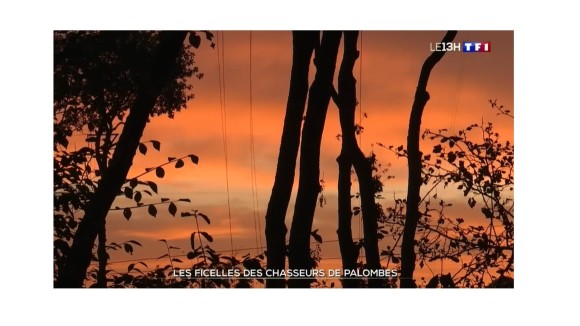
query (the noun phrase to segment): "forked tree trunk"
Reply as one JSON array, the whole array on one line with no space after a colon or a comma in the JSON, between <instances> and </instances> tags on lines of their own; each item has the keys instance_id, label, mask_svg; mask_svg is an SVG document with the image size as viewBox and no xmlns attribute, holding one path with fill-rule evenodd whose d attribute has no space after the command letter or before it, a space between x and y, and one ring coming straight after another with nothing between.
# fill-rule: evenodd
<instances>
[{"instance_id":1,"label":"forked tree trunk","mask_svg":"<svg viewBox=\"0 0 580 326\"><path fill-rule=\"evenodd\" d=\"M285 217L290 199L294 181L296 162L300 141L300 134L309 84L308 79L309 70L312 54L320 41L320 32L294 31L293 36L293 57L289 92L275 178L265 218L266 222L265 233L267 244L267 268L271 270L284 270L286 255L286 237L287 229L285 223ZM266 279L266 287L285 287L285 281L281 279Z\"/></svg>"},{"instance_id":2,"label":"forked tree trunk","mask_svg":"<svg viewBox=\"0 0 580 326\"><path fill-rule=\"evenodd\" d=\"M435 65L441 60L446 52L442 51L440 52L433 52L425 61L421 70L413 104L410 116L407 141L408 169L407 209L401 249L401 265L400 286L403 288L415 288L416 284L413 278L416 257L414 248L415 244L415 235L418 222L420 215L419 211L422 163L422 154L419 147L420 131L422 114L426 104L430 97L426 89L430 74ZM457 32L455 31L448 31L441 42L452 42Z\"/></svg>"},{"instance_id":3,"label":"forked tree trunk","mask_svg":"<svg viewBox=\"0 0 580 326\"><path fill-rule=\"evenodd\" d=\"M294 269L310 270L313 266L310 251L310 237L316 203L320 189L319 176L320 146L328 105L330 100L338 50L342 33L335 31L324 31L320 46L316 52L314 61L317 71L309 91L308 106L302 134L300 153L300 171L299 182L289 241L289 268ZM312 280L296 278L289 280L289 287L309 287Z\"/></svg>"},{"instance_id":4,"label":"forked tree trunk","mask_svg":"<svg viewBox=\"0 0 580 326\"><path fill-rule=\"evenodd\" d=\"M171 70L176 66L177 57L188 32L173 32L160 32L160 41L157 51L157 55L149 75L142 80L135 102L128 116L108 169L104 171L96 191L86 208L84 217L80 223L74 238L70 252L65 262L64 270L60 271L55 287L82 287L91 258L93 245L99 230L103 229L107 214L120 188L125 181L150 113L162 88L166 83L170 75Z\"/></svg>"},{"instance_id":5,"label":"forked tree trunk","mask_svg":"<svg viewBox=\"0 0 580 326\"><path fill-rule=\"evenodd\" d=\"M358 32L344 32L344 54L339 74L338 85L337 104L339 108L342 137L342 146L341 153L338 159L339 165L339 226L338 233L343 263L343 268L348 269L356 268L357 250L352 240L351 218L352 220L350 188L350 168L352 164L359 180L364 234L364 244L366 256L366 269L380 269L380 262L377 233L378 229L378 211L375 201L372 176L372 164L367 160L357 144L355 129L356 89L356 80L353 75L352 71L359 54L356 47ZM383 281L379 279L369 279L369 287L379 287ZM346 287L357 286L357 281L345 279L342 284Z\"/></svg>"}]
</instances>

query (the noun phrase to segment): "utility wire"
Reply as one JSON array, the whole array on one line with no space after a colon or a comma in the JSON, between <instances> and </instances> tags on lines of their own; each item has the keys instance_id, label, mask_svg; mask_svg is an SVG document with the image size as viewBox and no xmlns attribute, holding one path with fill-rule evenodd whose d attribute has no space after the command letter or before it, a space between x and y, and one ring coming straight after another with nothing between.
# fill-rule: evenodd
<instances>
[{"instance_id":1,"label":"utility wire","mask_svg":"<svg viewBox=\"0 0 580 326\"><path fill-rule=\"evenodd\" d=\"M216 39L217 45L219 86L220 100L220 107L222 130L222 136L224 153L226 184L227 197L228 213L229 229L230 243L230 248L232 256L234 251L233 238L232 231L231 210L230 198L229 179L228 157L227 140L227 121L226 98L225 68L225 36L223 30L220 37L220 32L218 30ZM221 59L220 56L220 51L221 53Z\"/></svg>"}]
</instances>

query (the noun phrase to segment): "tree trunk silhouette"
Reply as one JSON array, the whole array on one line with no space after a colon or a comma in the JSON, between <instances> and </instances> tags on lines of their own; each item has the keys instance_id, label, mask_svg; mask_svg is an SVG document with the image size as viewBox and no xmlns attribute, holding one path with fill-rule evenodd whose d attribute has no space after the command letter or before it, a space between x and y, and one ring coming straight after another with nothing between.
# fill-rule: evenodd
<instances>
[{"instance_id":1,"label":"tree trunk silhouette","mask_svg":"<svg viewBox=\"0 0 580 326\"><path fill-rule=\"evenodd\" d=\"M422 164L422 154L419 147L420 131L422 115L424 108L430 97L426 89L429 77L432 70L445 54L444 50L439 52L433 52L425 61L421 70L413 104L410 116L407 140L408 170L407 208L401 250L401 265L400 286L403 288L413 288L417 286L413 278L413 274L415 267L415 233L420 215L419 211ZM441 42L443 43L452 42L457 33L456 31L448 31Z\"/></svg>"},{"instance_id":2,"label":"tree trunk silhouette","mask_svg":"<svg viewBox=\"0 0 580 326\"><path fill-rule=\"evenodd\" d=\"M357 250L352 240L351 220L352 216L350 201L350 168L352 164L359 180L364 234L364 244L368 269L380 269L380 260L378 246L378 210L375 202L371 163L365 158L356 141L355 118L355 111L357 103L356 96L356 80L353 75L352 71L359 54L356 47L358 32L344 32L344 52L343 59L340 69L338 83L337 105L339 109L342 137L342 146L341 153L338 159L339 165L339 227L338 231L341 254L343 261L343 268L351 269L356 268ZM369 287L379 287L383 281L379 279L369 279ZM345 286L355 286L356 282L352 280L343 280Z\"/></svg>"},{"instance_id":3,"label":"tree trunk silhouette","mask_svg":"<svg viewBox=\"0 0 580 326\"><path fill-rule=\"evenodd\" d=\"M332 86L338 51L342 32L333 31L323 32L320 46L316 52L314 61L317 71L309 91L308 106L302 134L300 153L300 172L298 188L289 241L289 268L294 269L312 269L313 263L310 254L310 237L316 203L320 188L319 177L320 145L327 111L333 86ZM289 281L289 287L309 287L312 279L291 279Z\"/></svg>"},{"instance_id":4,"label":"tree trunk silhouette","mask_svg":"<svg viewBox=\"0 0 580 326\"><path fill-rule=\"evenodd\" d=\"M354 168L359 180L362 216L363 222L364 244L366 260L366 268L374 270L380 269L380 259L378 245L378 223L379 213L378 208L375 202L375 194L372 175L372 167L370 161L365 157L360 148L356 147L354 152L353 163ZM369 287L380 287L383 282L381 279L369 279Z\"/></svg>"},{"instance_id":5,"label":"tree trunk silhouette","mask_svg":"<svg viewBox=\"0 0 580 326\"><path fill-rule=\"evenodd\" d=\"M320 32L293 31L293 58L288 98L275 179L265 218L266 222L265 233L267 244L267 268L271 270L284 270L286 255L286 237L287 229L285 223L285 217L290 199L294 181L296 162L300 141L300 134L308 90L308 77L310 64L313 51L320 41ZM285 281L281 279L266 279L266 287L285 287Z\"/></svg>"},{"instance_id":6,"label":"tree trunk silhouette","mask_svg":"<svg viewBox=\"0 0 580 326\"><path fill-rule=\"evenodd\" d=\"M356 269L358 254L358 250L353 241L352 232L351 181L351 171L353 159L353 149L358 146L356 142L355 121L356 95L356 80L352 74L352 70L359 54L356 48L356 44L358 37L358 32L344 32L344 49L342 63L339 72L338 84L339 94L333 94L334 100L339 110L339 114L342 136L341 152L337 159L339 167L338 186L338 227L337 231L342 261L343 269ZM361 282L357 279L342 278L342 284L344 288L355 287L359 287Z\"/></svg>"},{"instance_id":7,"label":"tree trunk silhouette","mask_svg":"<svg viewBox=\"0 0 580 326\"><path fill-rule=\"evenodd\" d=\"M176 60L188 32L161 32L157 56L149 75L143 79L139 88L139 92L127 118L126 122L109 166L103 173L96 191L87 206L84 217L80 223L72 244L70 252L65 262L64 270L60 273L55 287L82 287L92 255L92 250L97 234L104 226L105 220L111 205L125 180L138 146L150 113L162 88L168 80L171 71L176 64Z\"/></svg>"}]
</instances>

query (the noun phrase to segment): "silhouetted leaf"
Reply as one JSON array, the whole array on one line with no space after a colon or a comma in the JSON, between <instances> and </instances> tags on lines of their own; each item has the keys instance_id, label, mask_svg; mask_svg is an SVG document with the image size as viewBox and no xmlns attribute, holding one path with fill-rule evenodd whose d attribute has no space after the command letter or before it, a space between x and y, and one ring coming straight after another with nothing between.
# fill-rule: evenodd
<instances>
[{"instance_id":1,"label":"silhouetted leaf","mask_svg":"<svg viewBox=\"0 0 580 326\"><path fill-rule=\"evenodd\" d=\"M128 253L133 254L133 248L130 244L126 243L124 243L124 250Z\"/></svg>"},{"instance_id":2,"label":"silhouetted leaf","mask_svg":"<svg viewBox=\"0 0 580 326\"><path fill-rule=\"evenodd\" d=\"M468 201L469 206L472 208L475 206L476 202L477 201L473 198L469 198Z\"/></svg>"},{"instance_id":3,"label":"silhouetted leaf","mask_svg":"<svg viewBox=\"0 0 580 326\"><path fill-rule=\"evenodd\" d=\"M484 214L486 218L493 218L493 216L494 216L492 211L488 208L487 207L483 207L481 210Z\"/></svg>"},{"instance_id":4,"label":"silhouetted leaf","mask_svg":"<svg viewBox=\"0 0 580 326\"><path fill-rule=\"evenodd\" d=\"M135 265L136 264L132 263L128 265L128 271L129 273L132 269L133 271L133 269Z\"/></svg>"},{"instance_id":5,"label":"silhouetted leaf","mask_svg":"<svg viewBox=\"0 0 580 326\"><path fill-rule=\"evenodd\" d=\"M124 189L124 193L125 197L130 198L128 199L132 199L133 195L133 193L132 188L128 187L125 187Z\"/></svg>"},{"instance_id":6,"label":"silhouetted leaf","mask_svg":"<svg viewBox=\"0 0 580 326\"><path fill-rule=\"evenodd\" d=\"M164 169L161 167L157 167L155 172L157 177L162 178L164 177L165 173Z\"/></svg>"},{"instance_id":7,"label":"silhouetted leaf","mask_svg":"<svg viewBox=\"0 0 580 326\"><path fill-rule=\"evenodd\" d=\"M202 213L198 213L198 216L200 216L208 223L206 224L210 224L210 220L209 219L206 215Z\"/></svg>"},{"instance_id":8,"label":"silhouetted leaf","mask_svg":"<svg viewBox=\"0 0 580 326\"><path fill-rule=\"evenodd\" d=\"M194 48L198 49L201 41L201 37L194 32L190 32L189 38L189 42Z\"/></svg>"},{"instance_id":9,"label":"silhouetted leaf","mask_svg":"<svg viewBox=\"0 0 580 326\"><path fill-rule=\"evenodd\" d=\"M453 163L456 159L457 157L455 153L451 152L449 153L448 154L448 161L449 163Z\"/></svg>"},{"instance_id":10,"label":"silhouetted leaf","mask_svg":"<svg viewBox=\"0 0 580 326\"><path fill-rule=\"evenodd\" d=\"M318 234L317 233L313 233L312 235L315 240L320 243L322 243L322 237Z\"/></svg>"},{"instance_id":11,"label":"silhouetted leaf","mask_svg":"<svg viewBox=\"0 0 580 326\"><path fill-rule=\"evenodd\" d=\"M145 144L141 143L138 146L138 148L139 152L143 154L144 156L147 152L147 148Z\"/></svg>"},{"instance_id":12,"label":"silhouetted leaf","mask_svg":"<svg viewBox=\"0 0 580 326\"><path fill-rule=\"evenodd\" d=\"M193 214L189 212L182 212L181 215L181 217L189 217L193 216Z\"/></svg>"},{"instance_id":13,"label":"silhouetted leaf","mask_svg":"<svg viewBox=\"0 0 580 326\"><path fill-rule=\"evenodd\" d=\"M152 190L156 193L158 193L158 189L157 185L153 182L151 181L147 181L147 183Z\"/></svg>"},{"instance_id":14,"label":"silhouetted leaf","mask_svg":"<svg viewBox=\"0 0 580 326\"><path fill-rule=\"evenodd\" d=\"M196 254L195 253L190 251L190 252L187 253L187 258L190 259L190 260L195 258L196 256Z\"/></svg>"},{"instance_id":15,"label":"silhouetted leaf","mask_svg":"<svg viewBox=\"0 0 580 326\"><path fill-rule=\"evenodd\" d=\"M130 208L126 208L123 210L123 214L126 219L129 220L132 214L131 210Z\"/></svg>"},{"instance_id":16,"label":"silhouetted leaf","mask_svg":"<svg viewBox=\"0 0 580 326\"><path fill-rule=\"evenodd\" d=\"M176 168L180 168L184 166L184 163L182 159L180 159L176 162L175 167Z\"/></svg>"},{"instance_id":17,"label":"silhouetted leaf","mask_svg":"<svg viewBox=\"0 0 580 326\"><path fill-rule=\"evenodd\" d=\"M400 262L399 258L395 257L397 256L393 256L392 255L391 260L394 264L398 264Z\"/></svg>"},{"instance_id":18,"label":"silhouetted leaf","mask_svg":"<svg viewBox=\"0 0 580 326\"><path fill-rule=\"evenodd\" d=\"M178 258L173 258L172 261L175 262L183 263L183 261Z\"/></svg>"},{"instance_id":19,"label":"silhouetted leaf","mask_svg":"<svg viewBox=\"0 0 580 326\"><path fill-rule=\"evenodd\" d=\"M209 242L213 242L213 237L206 232L201 231L200 234L206 238Z\"/></svg>"},{"instance_id":20,"label":"silhouetted leaf","mask_svg":"<svg viewBox=\"0 0 580 326\"><path fill-rule=\"evenodd\" d=\"M160 239L157 241L163 242L167 244L167 241L164 239Z\"/></svg>"},{"instance_id":21,"label":"silhouetted leaf","mask_svg":"<svg viewBox=\"0 0 580 326\"><path fill-rule=\"evenodd\" d=\"M173 216L175 217L176 211L177 213L177 208L175 204L173 202L171 203L170 204L168 208L169 213Z\"/></svg>"},{"instance_id":22,"label":"silhouetted leaf","mask_svg":"<svg viewBox=\"0 0 580 326\"><path fill-rule=\"evenodd\" d=\"M136 191L134 195L134 199L138 204L141 201L142 197L141 192L137 191L137 193Z\"/></svg>"},{"instance_id":23,"label":"silhouetted leaf","mask_svg":"<svg viewBox=\"0 0 580 326\"><path fill-rule=\"evenodd\" d=\"M178 201L189 202L191 202L191 200L187 198L181 198L179 199L178 200Z\"/></svg>"},{"instance_id":24,"label":"silhouetted leaf","mask_svg":"<svg viewBox=\"0 0 580 326\"><path fill-rule=\"evenodd\" d=\"M168 157L168 162L170 162L176 159L175 157Z\"/></svg>"},{"instance_id":25,"label":"silhouetted leaf","mask_svg":"<svg viewBox=\"0 0 580 326\"><path fill-rule=\"evenodd\" d=\"M206 39L210 41L212 41L214 36L213 33L212 33L209 31L204 31L204 32L206 35Z\"/></svg>"},{"instance_id":26,"label":"silhouetted leaf","mask_svg":"<svg viewBox=\"0 0 580 326\"><path fill-rule=\"evenodd\" d=\"M312 237L317 241L317 242L322 243L322 237L317 233L318 231L318 229L317 229L311 232Z\"/></svg>"},{"instance_id":27,"label":"silhouetted leaf","mask_svg":"<svg viewBox=\"0 0 580 326\"><path fill-rule=\"evenodd\" d=\"M155 140L153 140L151 141L154 148L158 151L160 150L160 142Z\"/></svg>"},{"instance_id":28,"label":"silhouetted leaf","mask_svg":"<svg viewBox=\"0 0 580 326\"><path fill-rule=\"evenodd\" d=\"M156 217L157 211L156 207L153 205L149 205L148 209L148 213L154 217Z\"/></svg>"},{"instance_id":29,"label":"silhouetted leaf","mask_svg":"<svg viewBox=\"0 0 580 326\"><path fill-rule=\"evenodd\" d=\"M163 198L163 196L160 200L162 201L160 202L165 202L171 200L168 198Z\"/></svg>"},{"instance_id":30,"label":"silhouetted leaf","mask_svg":"<svg viewBox=\"0 0 580 326\"><path fill-rule=\"evenodd\" d=\"M128 240L127 242L135 244L142 247L141 243L137 242L139 241L133 240Z\"/></svg>"},{"instance_id":31,"label":"silhouetted leaf","mask_svg":"<svg viewBox=\"0 0 580 326\"><path fill-rule=\"evenodd\" d=\"M190 158L192 162L192 163L197 164L198 164L199 158L195 155L191 154L187 156L191 157Z\"/></svg>"},{"instance_id":32,"label":"silhouetted leaf","mask_svg":"<svg viewBox=\"0 0 580 326\"><path fill-rule=\"evenodd\" d=\"M440 145L436 145L435 147L434 145L433 152L434 153L440 153L442 150L442 146Z\"/></svg>"},{"instance_id":33,"label":"silhouetted leaf","mask_svg":"<svg viewBox=\"0 0 580 326\"><path fill-rule=\"evenodd\" d=\"M131 179L129 183L129 184L131 188L135 188L138 184L138 180L136 179Z\"/></svg>"}]
</instances>

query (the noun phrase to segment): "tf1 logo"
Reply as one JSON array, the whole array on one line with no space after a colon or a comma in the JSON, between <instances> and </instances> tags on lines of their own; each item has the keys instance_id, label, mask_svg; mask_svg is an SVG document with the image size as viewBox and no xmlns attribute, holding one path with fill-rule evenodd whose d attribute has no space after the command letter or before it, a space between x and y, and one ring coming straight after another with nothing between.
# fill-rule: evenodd
<instances>
[{"instance_id":1,"label":"tf1 logo","mask_svg":"<svg viewBox=\"0 0 580 326\"><path fill-rule=\"evenodd\" d=\"M491 52L491 42L463 42L463 44L450 42L446 42L444 43L431 43L430 48L431 52L453 52L457 51L470 52Z\"/></svg>"}]
</instances>

